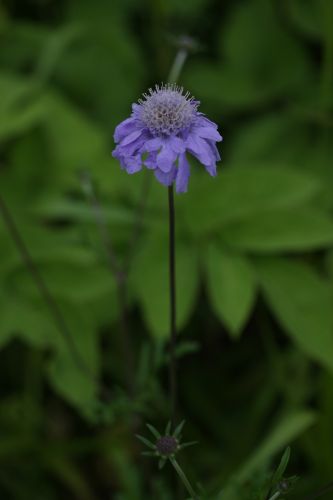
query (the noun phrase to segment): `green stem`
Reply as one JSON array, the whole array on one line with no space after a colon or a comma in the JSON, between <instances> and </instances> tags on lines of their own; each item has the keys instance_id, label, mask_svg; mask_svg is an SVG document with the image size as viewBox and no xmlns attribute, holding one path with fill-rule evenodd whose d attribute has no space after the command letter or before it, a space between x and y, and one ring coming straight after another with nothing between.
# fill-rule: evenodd
<instances>
[{"instance_id":1,"label":"green stem","mask_svg":"<svg viewBox=\"0 0 333 500\"><path fill-rule=\"evenodd\" d=\"M277 493L273 494L273 496L272 496L267 500L274 500L278 499L281 495L281 493L279 492L275 492Z\"/></svg>"},{"instance_id":2,"label":"green stem","mask_svg":"<svg viewBox=\"0 0 333 500\"><path fill-rule=\"evenodd\" d=\"M170 458L169 460L176 471L181 481L193 500L199 500L199 498L194 491L190 483L185 474L178 463L175 458Z\"/></svg>"},{"instance_id":3,"label":"green stem","mask_svg":"<svg viewBox=\"0 0 333 500\"><path fill-rule=\"evenodd\" d=\"M175 59L171 68L168 79L168 83L177 83L178 80L183 67L188 55L188 51L186 49L182 48L183 49L180 49L176 55Z\"/></svg>"}]
</instances>

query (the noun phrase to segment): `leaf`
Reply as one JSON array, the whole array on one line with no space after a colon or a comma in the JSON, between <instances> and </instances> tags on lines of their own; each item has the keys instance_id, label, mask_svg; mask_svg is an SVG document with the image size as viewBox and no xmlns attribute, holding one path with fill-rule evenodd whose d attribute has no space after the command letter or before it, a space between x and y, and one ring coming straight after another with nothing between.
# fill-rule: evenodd
<instances>
[{"instance_id":1,"label":"leaf","mask_svg":"<svg viewBox=\"0 0 333 500\"><path fill-rule=\"evenodd\" d=\"M56 347L53 356L48 365L48 373L49 379L56 391L69 402L80 409L85 410L91 406L97 397L98 389L98 375L100 363L99 356L97 326L92 317L90 311L74 305L69 302L63 301L60 306L73 342L77 355L74 357L68 343L61 334L57 330L55 339Z\"/></svg>"},{"instance_id":2,"label":"leaf","mask_svg":"<svg viewBox=\"0 0 333 500\"><path fill-rule=\"evenodd\" d=\"M0 139L5 140L17 135L30 129L40 122L45 114L46 108L46 104L44 96L38 92L38 88L36 84L27 80L21 79L13 75L1 73L0 76L0 94L6 98L1 99L0 108Z\"/></svg>"},{"instance_id":3,"label":"leaf","mask_svg":"<svg viewBox=\"0 0 333 500\"><path fill-rule=\"evenodd\" d=\"M231 224L225 228L221 234L222 241L231 247L237 249L254 252L266 252L312 250L319 248L323 248L333 243L333 220L324 212L314 208L303 207L286 210L282 210L266 211L251 217L245 218L241 221Z\"/></svg>"},{"instance_id":4,"label":"leaf","mask_svg":"<svg viewBox=\"0 0 333 500\"><path fill-rule=\"evenodd\" d=\"M59 178L72 179L73 175L80 169L93 166L99 162L104 160L105 156L109 156L106 138L101 128L89 120L82 112L59 94L54 93L49 95L48 100L49 112L45 130L49 145L51 155L59 172Z\"/></svg>"},{"instance_id":5,"label":"leaf","mask_svg":"<svg viewBox=\"0 0 333 500\"><path fill-rule=\"evenodd\" d=\"M280 167L271 167L265 166L246 168L233 168L229 170L222 170L216 179L209 178L205 175L192 176L191 187L186 197L178 197L177 202L184 224L195 234L203 234L217 229L233 221L237 221L255 214L275 209L290 208L311 200L320 190L320 185L317 179L310 175L298 171ZM204 203L197 202L204 199Z\"/></svg>"},{"instance_id":6,"label":"leaf","mask_svg":"<svg viewBox=\"0 0 333 500\"><path fill-rule=\"evenodd\" d=\"M168 267L168 240L155 232L149 239L143 249L133 263L133 272L131 280L136 295L142 307L145 320L152 333L157 337L165 338L169 335L170 323L169 272ZM198 272L195 251L179 241L176 246L176 289L177 311L177 328L180 329L185 326L194 308L198 289Z\"/></svg>"},{"instance_id":7,"label":"leaf","mask_svg":"<svg viewBox=\"0 0 333 500\"><path fill-rule=\"evenodd\" d=\"M276 13L274 3L266 0L253 0L240 4L233 8L227 21L222 24L220 34L220 58L212 63L204 63L194 64L188 74L187 80L188 86L204 101L224 109L241 110L261 106L279 97L292 94L306 81L310 73L310 68L304 48L284 27Z\"/></svg>"},{"instance_id":8,"label":"leaf","mask_svg":"<svg viewBox=\"0 0 333 500\"><path fill-rule=\"evenodd\" d=\"M281 325L301 349L309 356L331 371L333 370L333 329L332 286L322 278L306 263L280 258L262 258L254 260L259 281L266 299Z\"/></svg>"},{"instance_id":9,"label":"leaf","mask_svg":"<svg viewBox=\"0 0 333 500\"><path fill-rule=\"evenodd\" d=\"M273 458L274 455L308 429L315 422L316 418L315 414L313 412L305 410L299 410L299 411L285 415L274 427L266 438L258 447L250 457L238 471L234 476L234 480L241 483L245 481L261 467Z\"/></svg>"},{"instance_id":10,"label":"leaf","mask_svg":"<svg viewBox=\"0 0 333 500\"><path fill-rule=\"evenodd\" d=\"M232 336L238 337L253 307L256 295L256 284L255 277L250 262L243 256L226 251L219 248L215 245L211 244L208 248L205 258L206 270L206 276L208 291L213 308L219 318L227 327Z\"/></svg>"},{"instance_id":11,"label":"leaf","mask_svg":"<svg viewBox=\"0 0 333 500\"><path fill-rule=\"evenodd\" d=\"M290 456L290 447L288 446L283 454L283 455L277 468L274 473L270 482L271 484L271 488L278 484L278 483L282 478L285 472L289 462Z\"/></svg>"}]
</instances>

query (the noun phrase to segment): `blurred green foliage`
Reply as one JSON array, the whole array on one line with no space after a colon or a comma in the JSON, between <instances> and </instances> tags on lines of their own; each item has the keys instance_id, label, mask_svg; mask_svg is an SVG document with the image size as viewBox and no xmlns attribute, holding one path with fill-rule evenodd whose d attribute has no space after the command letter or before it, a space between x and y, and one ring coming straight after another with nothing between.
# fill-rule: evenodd
<instances>
[{"instance_id":1,"label":"blurred green foliage","mask_svg":"<svg viewBox=\"0 0 333 500\"><path fill-rule=\"evenodd\" d=\"M0 218L0 496L6 500L103 499L133 500L148 499L168 500L175 499L171 469L163 473L140 457L140 446L132 437L145 420L165 422L168 417L166 373L169 302L166 190L144 173L128 177L111 156L113 128L130 113L130 107L147 87L165 78L175 53L174 39L180 34L192 34L202 48L188 60L181 82L201 101L201 110L218 122L224 139L218 177L211 180L193 160L189 194L177 197L177 293L181 410L188 422L186 432L201 443L191 454L185 451L180 459L192 480L202 484L203 498L227 500L264 500L270 489L274 464L288 444L292 444L290 470L301 477L289 496L299 500L331 479L333 467L333 193L333 3L329 0L197 0L193 1L133 0L3 0L0 4L0 190L26 244L64 319L89 376L74 358L5 225ZM89 170L118 260L130 263L126 296L135 373L131 373L129 359L125 358L116 277L110 271L94 211L85 193L80 172ZM143 194L148 189L140 238L131 241ZM96 392L96 378L111 392L106 399ZM126 376L133 379L134 392L126 392Z\"/></svg>"}]
</instances>

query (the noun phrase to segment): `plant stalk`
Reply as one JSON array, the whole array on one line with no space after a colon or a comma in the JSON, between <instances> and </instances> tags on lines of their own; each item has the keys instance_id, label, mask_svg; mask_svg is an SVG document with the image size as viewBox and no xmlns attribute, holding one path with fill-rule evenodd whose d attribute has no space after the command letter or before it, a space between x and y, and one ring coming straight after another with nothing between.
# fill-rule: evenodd
<instances>
[{"instance_id":1,"label":"plant stalk","mask_svg":"<svg viewBox=\"0 0 333 500\"><path fill-rule=\"evenodd\" d=\"M175 458L170 458L169 460L177 473L181 481L186 489L190 495L192 500L199 500L199 498L195 492L194 491L190 483L185 474L178 463Z\"/></svg>"}]
</instances>

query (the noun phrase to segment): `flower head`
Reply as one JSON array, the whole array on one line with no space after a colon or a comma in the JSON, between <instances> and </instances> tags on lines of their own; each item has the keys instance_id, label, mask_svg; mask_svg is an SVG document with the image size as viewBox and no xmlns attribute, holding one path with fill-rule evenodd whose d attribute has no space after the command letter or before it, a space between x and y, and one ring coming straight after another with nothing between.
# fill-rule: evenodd
<instances>
[{"instance_id":1,"label":"flower head","mask_svg":"<svg viewBox=\"0 0 333 500\"><path fill-rule=\"evenodd\" d=\"M155 444L143 436L137 435L137 438L151 450L143 452L144 455L153 457L157 457L160 461L160 467L164 466L166 460L173 458L180 450L197 443L193 442L181 443L182 432L185 421L182 421L171 434L171 422L168 422L165 431L163 435L154 427L150 424L146 424L146 425L153 435L155 439Z\"/></svg>"},{"instance_id":2,"label":"flower head","mask_svg":"<svg viewBox=\"0 0 333 500\"><path fill-rule=\"evenodd\" d=\"M114 138L117 145L112 155L119 160L122 168L130 174L136 173L144 167L153 170L158 181L164 185L169 186L175 182L177 192L186 192L190 173L190 166L187 159L187 152L197 158L211 176L216 176L216 161L221 160L215 143L223 139L217 130L217 125L205 117L198 109L200 103L190 96L188 92L184 93L183 88L173 84L162 84L161 86L157 85L141 98L137 104L133 104L131 116L116 127Z\"/></svg>"}]
</instances>

